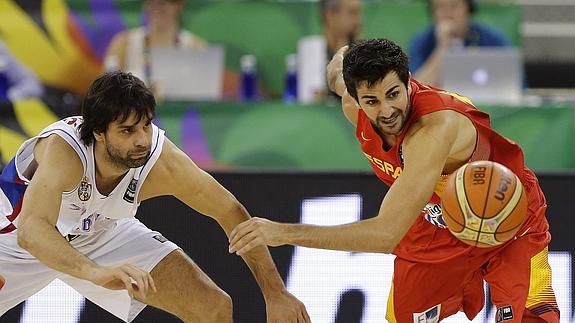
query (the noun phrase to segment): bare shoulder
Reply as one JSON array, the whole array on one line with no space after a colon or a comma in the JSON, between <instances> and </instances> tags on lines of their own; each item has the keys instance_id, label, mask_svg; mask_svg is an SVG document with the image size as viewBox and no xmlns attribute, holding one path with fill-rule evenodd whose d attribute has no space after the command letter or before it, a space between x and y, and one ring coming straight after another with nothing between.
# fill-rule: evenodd
<instances>
[{"instance_id":1,"label":"bare shoulder","mask_svg":"<svg viewBox=\"0 0 575 323\"><path fill-rule=\"evenodd\" d=\"M73 190L81 180L84 172L84 167L80 158L74 149L62 138L59 135L53 134L47 137L39 139L34 148L34 155L38 170L41 170L41 174L50 176L51 180L57 185L61 186L63 191Z\"/></svg>"},{"instance_id":2,"label":"bare shoulder","mask_svg":"<svg viewBox=\"0 0 575 323\"><path fill-rule=\"evenodd\" d=\"M424 116L409 129L404 142L404 152L408 152L411 150L421 150L431 148L445 150L445 170L448 171L459 166L470 158L475 148L477 133L475 128L471 120L461 113L451 110L441 110Z\"/></svg>"},{"instance_id":3,"label":"bare shoulder","mask_svg":"<svg viewBox=\"0 0 575 323\"><path fill-rule=\"evenodd\" d=\"M447 139L456 137L459 131L467 127L473 127L473 125L469 119L462 114L452 110L443 110L435 112L423 116L415 123L411 126L405 139L412 137L416 134L422 132L433 134L435 134L440 137Z\"/></svg>"},{"instance_id":4,"label":"bare shoulder","mask_svg":"<svg viewBox=\"0 0 575 323\"><path fill-rule=\"evenodd\" d=\"M172 142L166 138L160 156L152 168L143 185L142 190L139 195L140 201L159 196L168 195L176 195L183 183L190 183L194 178L193 174L201 171L190 158Z\"/></svg>"}]
</instances>

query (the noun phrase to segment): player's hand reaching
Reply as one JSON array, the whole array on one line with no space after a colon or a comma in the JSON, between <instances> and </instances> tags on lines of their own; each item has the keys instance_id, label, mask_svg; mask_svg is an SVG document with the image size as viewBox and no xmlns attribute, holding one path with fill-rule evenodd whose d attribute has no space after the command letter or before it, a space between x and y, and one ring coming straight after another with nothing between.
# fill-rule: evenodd
<instances>
[{"instance_id":1,"label":"player's hand reaching","mask_svg":"<svg viewBox=\"0 0 575 323\"><path fill-rule=\"evenodd\" d=\"M275 293L265 296L266 305L267 323L307 323L311 322L310 318L306 310L305 305L285 289L280 292Z\"/></svg>"},{"instance_id":2,"label":"player's hand reaching","mask_svg":"<svg viewBox=\"0 0 575 323\"><path fill-rule=\"evenodd\" d=\"M328 64L326 68L326 77L329 89L334 92L343 97L343 91L345 91L345 84L342 73L343 67L343 63L344 55L348 48L348 46L343 46L335 53L331 60Z\"/></svg>"},{"instance_id":3,"label":"player's hand reaching","mask_svg":"<svg viewBox=\"0 0 575 323\"><path fill-rule=\"evenodd\" d=\"M236 226L230 235L230 241L229 252L239 255L243 255L258 246L279 246L284 244L283 238L286 233L286 225L281 223L274 222L266 219L254 217Z\"/></svg>"},{"instance_id":4,"label":"player's hand reaching","mask_svg":"<svg viewBox=\"0 0 575 323\"><path fill-rule=\"evenodd\" d=\"M149 273L135 266L128 264L124 264L124 265L112 267L100 267L95 270L90 280L95 284L109 289L116 290L126 289L131 297L136 297L143 301L150 290L156 292L157 290L152 277Z\"/></svg>"},{"instance_id":5,"label":"player's hand reaching","mask_svg":"<svg viewBox=\"0 0 575 323\"><path fill-rule=\"evenodd\" d=\"M439 47L449 47L453 41L454 37L455 29L454 23L450 20L441 20L436 24L435 29L435 33L436 41Z\"/></svg>"}]
</instances>

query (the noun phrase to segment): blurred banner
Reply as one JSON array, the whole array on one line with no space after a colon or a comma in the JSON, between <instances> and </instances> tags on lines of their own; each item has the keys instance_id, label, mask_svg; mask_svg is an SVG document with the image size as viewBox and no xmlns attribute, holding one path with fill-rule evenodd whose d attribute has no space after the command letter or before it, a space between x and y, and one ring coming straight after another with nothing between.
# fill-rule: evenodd
<instances>
[{"instance_id":1,"label":"blurred banner","mask_svg":"<svg viewBox=\"0 0 575 323\"><path fill-rule=\"evenodd\" d=\"M89 84L101 70L103 57L113 36L124 29L145 25L146 20L142 13L142 1L111 0L1 0L0 5L0 38L18 59L33 70L47 86L81 95ZM226 52L226 64L229 69L239 71L240 57L246 54L256 55L258 62L258 69L262 84L272 96L278 97L283 92L284 64L285 56L296 52L298 40L305 36L322 33L319 5L317 1L262 1L258 0L232 1L187 0L182 26L209 42L224 45ZM363 38L389 37L406 48L411 37L429 23L426 2L415 0L381 0L366 2L364 8ZM522 15L520 6L508 2L501 4L482 4L477 18L503 30L516 45L520 45L520 24Z\"/></svg>"},{"instance_id":2,"label":"blurred banner","mask_svg":"<svg viewBox=\"0 0 575 323\"><path fill-rule=\"evenodd\" d=\"M230 102L214 103L159 103L155 124L166 130L167 136L201 166L210 169L262 169L323 170L369 170L369 164L363 155L355 138L353 126L344 118L339 103L310 105L286 104L276 100L252 103L234 103ZM536 170L563 170L575 168L575 111L572 107L534 108L483 106L479 108L491 114L493 127L509 138L519 143L524 150L528 166ZM20 144L27 138L36 134L44 127L63 116L77 113L68 111L56 113L40 100L28 100L20 102L0 104L0 160L6 163L15 153Z\"/></svg>"},{"instance_id":3,"label":"blurred banner","mask_svg":"<svg viewBox=\"0 0 575 323\"><path fill-rule=\"evenodd\" d=\"M393 256L381 254L339 252L287 246L270 249L287 288L304 302L314 323L380 323L385 321L386 302L393 270ZM387 188L375 176L366 173L225 173L214 173L215 178L236 195L253 215L285 222L303 222L312 224L335 225L372 217L376 214ZM216 222L193 211L173 198L158 198L143 203L137 217L149 227L159 231L167 238L180 245L210 277L231 296L234 302L234 323L265 323L265 304L256 283L242 259L228 253L227 238ZM540 180L549 202L548 217L553 238L549 249L553 278L552 282L561 312L561 323L573 322L575 272L573 266L575 244L572 235L575 228L575 218L571 216L575 207L575 177L571 175L541 175ZM114 317L83 298L64 284L56 281L51 286L0 318L1 323L59 322L64 323L121 322ZM149 307L133 322L180 322L176 318ZM473 322L487 323L494 322L495 309L487 301L487 305ZM454 323L468 321L461 314L444 321Z\"/></svg>"}]
</instances>

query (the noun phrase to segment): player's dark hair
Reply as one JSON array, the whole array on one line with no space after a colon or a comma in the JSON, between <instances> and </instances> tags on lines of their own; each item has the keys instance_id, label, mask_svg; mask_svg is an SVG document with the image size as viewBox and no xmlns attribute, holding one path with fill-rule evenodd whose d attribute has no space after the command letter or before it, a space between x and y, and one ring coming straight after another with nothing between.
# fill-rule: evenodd
<instances>
[{"instance_id":1,"label":"player's dark hair","mask_svg":"<svg viewBox=\"0 0 575 323\"><path fill-rule=\"evenodd\" d=\"M118 71L103 74L96 79L90 86L86 94L82 103L82 110L83 122L80 127L80 133L83 143L87 145L91 144L94 140L93 132L101 133L106 131L109 124L114 121L124 122L134 112L139 121L143 118L154 116L156 104L155 99L152 93L141 80L129 73Z\"/></svg>"},{"instance_id":2,"label":"player's dark hair","mask_svg":"<svg viewBox=\"0 0 575 323\"><path fill-rule=\"evenodd\" d=\"M409 77L409 69L407 56L399 46L390 40L386 39L368 39L351 45L344 55L343 66L343 76L348 93L358 101L357 92L357 88L360 83L366 82L368 87L372 86L386 77L388 73L395 72L407 88Z\"/></svg>"}]
</instances>

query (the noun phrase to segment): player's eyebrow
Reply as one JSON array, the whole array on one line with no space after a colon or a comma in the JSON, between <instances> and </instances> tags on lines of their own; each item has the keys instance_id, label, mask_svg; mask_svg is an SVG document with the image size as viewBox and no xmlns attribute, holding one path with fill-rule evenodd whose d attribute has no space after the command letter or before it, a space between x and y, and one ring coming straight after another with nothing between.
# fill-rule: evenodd
<instances>
[{"instance_id":1,"label":"player's eyebrow","mask_svg":"<svg viewBox=\"0 0 575 323\"><path fill-rule=\"evenodd\" d=\"M386 95L388 95L392 92L397 88L400 86L398 85L396 85L394 86L387 91L386 90Z\"/></svg>"},{"instance_id":2,"label":"player's eyebrow","mask_svg":"<svg viewBox=\"0 0 575 323\"><path fill-rule=\"evenodd\" d=\"M118 128L123 129L133 128L134 127L141 122L142 119L144 119L146 124L151 122L154 119L150 117L144 117L142 118L136 122L132 124L128 124L124 123L118 125Z\"/></svg>"}]
</instances>

